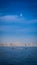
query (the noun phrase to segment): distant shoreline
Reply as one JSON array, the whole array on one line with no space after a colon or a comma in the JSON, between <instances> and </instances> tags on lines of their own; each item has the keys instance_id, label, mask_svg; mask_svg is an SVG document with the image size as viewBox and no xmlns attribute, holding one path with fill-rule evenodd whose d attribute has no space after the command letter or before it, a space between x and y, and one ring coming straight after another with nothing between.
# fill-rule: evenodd
<instances>
[{"instance_id":1,"label":"distant shoreline","mask_svg":"<svg viewBox=\"0 0 37 65\"><path fill-rule=\"evenodd\" d=\"M26 44L28 45L23 44L19 45L20 44L15 45L17 44L10 45L12 44L0 44L0 46L7 47L5 46L10 47L37 47L37 44L33 44L32 45L30 44L31 45Z\"/></svg>"}]
</instances>

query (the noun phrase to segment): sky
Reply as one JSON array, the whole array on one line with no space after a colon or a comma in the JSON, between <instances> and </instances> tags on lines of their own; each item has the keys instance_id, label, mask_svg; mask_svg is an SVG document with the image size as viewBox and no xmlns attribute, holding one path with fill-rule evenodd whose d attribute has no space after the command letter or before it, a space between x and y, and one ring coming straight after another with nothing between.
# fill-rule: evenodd
<instances>
[{"instance_id":1,"label":"sky","mask_svg":"<svg viewBox=\"0 0 37 65\"><path fill-rule=\"evenodd\" d=\"M26 43L24 42L29 43L37 43L37 0L0 0L0 43L8 43L17 42L21 42L24 43L22 42Z\"/></svg>"}]
</instances>

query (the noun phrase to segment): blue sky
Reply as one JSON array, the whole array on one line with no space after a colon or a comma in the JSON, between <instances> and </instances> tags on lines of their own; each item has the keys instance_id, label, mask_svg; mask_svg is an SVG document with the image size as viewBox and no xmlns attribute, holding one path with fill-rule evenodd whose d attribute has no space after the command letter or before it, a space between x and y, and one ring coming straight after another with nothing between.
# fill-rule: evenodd
<instances>
[{"instance_id":1,"label":"blue sky","mask_svg":"<svg viewBox=\"0 0 37 65\"><path fill-rule=\"evenodd\" d=\"M0 41L1 43L4 42L2 43L7 42L27 42L36 43L37 41L37 0L0 0Z\"/></svg>"}]
</instances>

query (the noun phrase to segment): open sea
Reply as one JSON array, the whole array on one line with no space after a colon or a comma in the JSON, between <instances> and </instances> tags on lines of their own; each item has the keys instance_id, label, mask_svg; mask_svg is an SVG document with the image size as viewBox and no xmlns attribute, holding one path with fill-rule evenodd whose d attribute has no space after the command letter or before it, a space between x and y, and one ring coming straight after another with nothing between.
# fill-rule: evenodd
<instances>
[{"instance_id":1,"label":"open sea","mask_svg":"<svg viewBox=\"0 0 37 65\"><path fill-rule=\"evenodd\" d=\"M0 46L0 65L37 65L37 47L6 47Z\"/></svg>"}]
</instances>

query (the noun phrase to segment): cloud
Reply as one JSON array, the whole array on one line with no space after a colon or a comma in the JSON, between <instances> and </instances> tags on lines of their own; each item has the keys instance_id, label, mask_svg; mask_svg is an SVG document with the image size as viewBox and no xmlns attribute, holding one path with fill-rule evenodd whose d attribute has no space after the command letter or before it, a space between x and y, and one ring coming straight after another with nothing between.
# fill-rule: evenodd
<instances>
[{"instance_id":1,"label":"cloud","mask_svg":"<svg viewBox=\"0 0 37 65\"><path fill-rule=\"evenodd\" d=\"M23 17L15 15L6 15L4 16L0 16L0 22L6 22L10 23L8 22L12 23L10 22L14 23L12 22L17 23L24 23L25 25L26 26L21 25L21 24L9 26L7 25L0 25L0 31L4 32L8 32L12 33L10 32L22 33L32 33L33 31L33 33L36 32L37 32L36 28L37 30L37 26L35 26L30 25L33 23L33 24L34 25L35 22L36 24L37 22L37 20L32 20L28 21L24 18L26 17L21 16ZM29 23L29 27L28 25Z\"/></svg>"},{"instance_id":2,"label":"cloud","mask_svg":"<svg viewBox=\"0 0 37 65\"><path fill-rule=\"evenodd\" d=\"M0 26L0 31L11 32L21 32L19 33L26 32L37 32L37 29L36 31L35 27L32 27L22 28L18 26L19 27L15 26Z\"/></svg>"},{"instance_id":3,"label":"cloud","mask_svg":"<svg viewBox=\"0 0 37 65\"><path fill-rule=\"evenodd\" d=\"M8 21L13 21L17 20L18 17L13 15L14 16L7 15L5 16L1 16L0 19L1 21L10 22Z\"/></svg>"},{"instance_id":4,"label":"cloud","mask_svg":"<svg viewBox=\"0 0 37 65\"><path fill-rule=\"evenodd\" d=\"M37 20L29 20L29 21L25 19L26 18L22 16L21 18L21 16L13 15L6 15L4 16L0 16L0 21L3 22L15 22L28 24L31 23L37 23Z\"/></svg>"},{"instance_id":5,"label":"cloud","mask_svg":"<svg viewBox=\"0 0 37 65\"><path fill-rule=\"evenodd\" d=\"M19 21L24 22L25 20L25 19L20 17L16 15L8 15L4 16L0 16L0 20L2 21L9 22L21 22Z\"/></svg>"}]
</instances>

